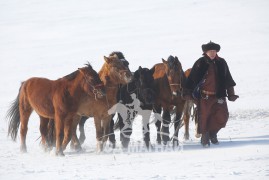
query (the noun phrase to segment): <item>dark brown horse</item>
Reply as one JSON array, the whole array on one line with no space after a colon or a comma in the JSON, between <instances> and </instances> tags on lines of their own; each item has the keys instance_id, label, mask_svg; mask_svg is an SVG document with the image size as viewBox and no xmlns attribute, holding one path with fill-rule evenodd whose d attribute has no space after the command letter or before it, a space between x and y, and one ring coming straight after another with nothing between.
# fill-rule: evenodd
<instances>
[{"instance_id":1,"label":"dark brown horse","mask_svg":"<svg viewBox=\"0 0 269 180\"><path fill-rule=\"evenodd\" d=\"M163 59L163 63L156 64L154 67L155 71L153 75L154 77L155 88L157 92L154 108L155 113L161 114L161 112L163 109L162 120L157 120L155 124L157 128L157 142L160 144L162 140L165 146L170 139L169 136L169 125L171 121L171 117L170 112L173 107L175 107L176 117L174 123L174 129L176 130L179 125L185 102L185 101L182 97L183 93L183 89L185 85L186 78L182 69L182 66L177 57L169 56L167 61ZM178 132L175 132L173 139L174 145L178 144Z\"/></svg>"},{"instance_id":2,"label":"dark brown horse","mask_svg":"<svg viewBox=\"0 0 269 180\"><path fill-rule=\"evenodd\" d=\"M75 119L80 109L80 105L86 101L93 102L99 101L98 98L102 98L104 94L104 86L95 70L89 64L85 67L78 70L64 77L57 80L51 80L43 78L31 78L24 82L22 84L20 88L19 93L16 99L9 110L7 116L9 119L9 124L8 135L11 135L12 139L16 139L18 129L20 124L21 148L22 153L27 151L26 144L26 137L29 118L33 110L40 116L40 130L42 138L42 144L46 147L47 126L50 119L54 119L56 135L56 155L64 155L63 152L70 140L73 120Z\"/></svg>"}]
</instances>

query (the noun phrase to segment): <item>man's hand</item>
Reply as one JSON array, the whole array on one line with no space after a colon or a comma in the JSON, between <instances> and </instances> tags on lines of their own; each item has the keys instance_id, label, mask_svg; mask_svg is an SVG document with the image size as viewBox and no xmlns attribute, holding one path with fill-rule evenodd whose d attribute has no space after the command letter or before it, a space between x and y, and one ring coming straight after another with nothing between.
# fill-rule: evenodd
<instances>
[{"instance_id":1,"label":"man's hand","mask_svg":"<svg viewBox=\"0 0 269 180\"><path fill-rule=\"evenodd\" d=\"M231 95L227 97L229 98L228 99L229 101L233 101L233 102L238 98L240 97L237 95Z\"/></svg>"},{"instance_id":2,"label":"man's hand","mask_svg":"<svg viewBox=\"0 0 269 180\"><path fill-rule=\"evenodd\" d=\"M234 87L231 87L227 89L228 99L230 101L234 101L238 98L240 97L237 95L235 95L234 91Z\"/></svg>"}]
</instances>

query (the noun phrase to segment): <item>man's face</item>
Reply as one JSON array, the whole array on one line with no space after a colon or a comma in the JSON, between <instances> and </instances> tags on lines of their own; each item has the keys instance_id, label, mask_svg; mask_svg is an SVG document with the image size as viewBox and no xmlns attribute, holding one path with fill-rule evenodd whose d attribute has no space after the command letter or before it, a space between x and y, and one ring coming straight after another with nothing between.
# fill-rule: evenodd
<instances>
[{"instance_id":1,"label":"man's face","mask_svg":"<svg viewBox=\"0 0 269 180\"><path fill-rule=\"evenodd\" d=\"M207 56L209 56L212 61L216 56L217 52L216 50L215 50L210 50L206 52Z\"/></svg>"}]
</instances>

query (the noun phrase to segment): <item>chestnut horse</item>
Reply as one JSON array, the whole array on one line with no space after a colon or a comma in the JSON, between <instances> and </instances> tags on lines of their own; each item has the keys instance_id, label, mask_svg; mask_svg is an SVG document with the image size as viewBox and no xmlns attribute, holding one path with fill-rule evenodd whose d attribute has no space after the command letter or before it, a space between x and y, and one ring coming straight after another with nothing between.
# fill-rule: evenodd
<instances>
[{"instance_id":1,"label":"chestnut horse","mask_svg":"<svg viewBox=\"0 0 269 180\"><path fill-rule=\"evenodd\" d=\"M108 110L109 109L117 103L117 98L116 100L118 90L121 86L122 85L127 84L132 79L132 75L128 67L129 63L125 58L122 52L117 51L113 51L109 56L109 58L113 58L113 59L117 58L119 60L112 62L116 65L117 63L118 69L113 68L114 66L113 64L109 63L103 64L105 65L99 73L99 75L102 80L105 84L106 88L106 90L108 93L108 101L106 107L109 106L109 107L108 109L104 109L106 115ZM89 116L84 115L81 119L79 123L79 128L80 134L79 141L82 145L85 140L86 136L85 137L84 125ZM113 128L114 124L113 118L111 117L115 115L110 115L112 116L108 116L111 118L110 123L109 139L113 139L111 143L113 144L113 147L115 147L115 137ZM118 73L126 73L122 75Z\"/></svg>"},{"instance_id":2,"label":"chestnut horse","mask_svg":"<svg viewBox=\"0 0 269 180\"><path fill-rule=\"evenodd\" d=\"M196 138L200 138L201 136L198 131L198 125L197 110L196 106L193 100L186 100L183 112L183 117L185 130L184 139L187 140L189 139L189 122L191 115L195 122L195 136ZM186 70L185 73L187 79L191 71L191 68L190 68Z\"/></svg>"},{"instance_id":3,"label":"chestnut horse","mask_svg":"<svg viewBox=\"0 0 269 180\"><path fill-rule=\"evenodd\" d=\"M106 92L106 97L102 98L97 102L93 104L84 105L80 110L81 115L88 117L94 117L95 125L97 130L97 127L101 127L104 129L104 133L96 131L97 145L97 152L101 152L103 149L106 141L107 141L110 130L109 129L112 116L108 115L108 111L113 105L117 103L117 96L118 88L120 84L125 84L129 83L132 79L132 74L128 67L125 65L123 60L118 58L117 54L113 54L108 57L105 57L105 62L103 66L99 72L99 76L104 84ZM76 144L80 144L76 134L77 125L79 122L79 121L74 125L72 143Z\"/></svg>"},{"instance_id":4,"label":"chestnut horse","mask_svg":"<svg viewBox=\"0 0 269 180\"><path fill-rule=\"evenodd\" d=\"M125 84L129 83L132 79L132 74L126 64L125 60L119 58L122 53L120 52L112 52L109 57L104 57L105 62L102 67L99 73L100 78L104 84L106 92L106 96L102 98L95 102L91 102L84 98L84 103L81 104L78 110L79 117L78 115L73 123L72 140L71 147L77 150L81 150L81 145L85 139L84 125L86 120L90 117L94 117L94 121L96 128L97 152L101 152L103 149L106 141L107 141L110 130L109 129L110 123L112 116L108 114L108 110L115 104L117 103L116 97L118 90L120 84ZM47 137L49 142L53 142L53 128L54 124L50 124L49 129L51 134ZM77 126L79 122L80 126L80 139L82 139L82 143L78 138L76 132Z\"/></svg>"},{"instance_id":5,"label":"chestnut horse","mask_svg":"<svg viewBox=\"0 0 269 180\"><path fill-rule=\"evenodd\" d=\"M7 116L9 120L8 136L9 134L13 140L16 140L17 132L20 124L21 147L20 148L22 152L27 152L26 139L27 129L29 118L33 110L40 116L40 130L42 138L42 142L43 146L46 146L47 127L49 120L54 118L56 135L56 155L64 155L63 151L64 151L71 138L71 133L73 120L77 115L80 106L87 98L87 101L94 102L98 101L98 98L102 98L104 95L104 86L95 70L88 64L86 67L80 68L76 71L64 77L57 80L51 80L43 78L36 78L38 77L31 78L22 83L17 97L8 112Z\"/></svg>"},{"instance_id":6,"label":"chestnut horse","mask_svg":"<svg viewBox=\"0 0 269 180\"><path fill-rule=\"evenodd\" d=\"M153 111L160 114L163 109L162 120L157 119L155 124L157 128L157 143L161 144L162 140L165 146L170 139L169 136L169 125L171 121L170 110L171 112L171 107L175 106L176 117L174 123L174 127L175 131L179 125L185 102L185 101L182 97L183 93L183 89L185 86L186 77L182 69L182 66L177 57L169 56L167 61L162 58L163 63L156 64L154 67L155 71L153 75L154 79L155 88L157 92L156 98ZM178 144L178 132L175 132L173 140L173 144L176 145Z\"/></svg>"}]
</instances>

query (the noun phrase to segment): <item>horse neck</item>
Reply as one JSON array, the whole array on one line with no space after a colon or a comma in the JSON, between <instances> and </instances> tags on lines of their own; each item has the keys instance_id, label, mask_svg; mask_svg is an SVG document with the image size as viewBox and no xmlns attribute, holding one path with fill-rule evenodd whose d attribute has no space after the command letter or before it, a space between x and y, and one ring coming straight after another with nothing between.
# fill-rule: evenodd
<instances>
[{"instance_id":1,"label":"horse neck","mask_svg":"<svg viewBox=\"0 0 269 180\"><path fill-rule=\"evenodd\" d=\"M68 88L70 95L75 97L77 98L82 97L87 95L88 94L84 91L83 86L82 82L83 83L85 83L82 75L80 74L78 74L76 78L68 82Z\"/></svg>"},{"instance_id":2,"label":"horse neck","mask_svg":"<svg viewBox=\"0 0 269 180\"><path fill-rule=\"evenodd\" d=\"M135 93L137 96L139 100L138 91L139 91L136 86L135 81L136 80L134 80L129 83L120 87L118 91L118 92L117 96L118 95L121 101L123 101L123 103L131 103L133 101L131 97L131 94Z\"/></svg>"},{"instance_id":3,"label":"horse neck","mask_svg":"<svg viewBox=\"0 0 269 180\"><path fill-rule=\"evenodd\" d=\"M113 105L117 103L117 101L116 97L119 87L120 84L113 81L112 81L108 72L108 68L106 64L104 64L100 71L98 73L101 80L104 84L106 91L106 95L108 103L110 107Z\"/></svg>"},{"instance_id":4,"label":"horse neck","mask_svg":"<svg viewBox=\"0 0 269 180\"><path fill-rule=\"evenodd\" d=\"M163 64L159 63L161 64L156 64L155 67L155 71L153 75L154 79L154 80L156 83L160 91L159 94L163 96L166 95L171 95L171 91L169 83L167 76L165 72L165 68Z\"/></svg>"}]
</instances>

